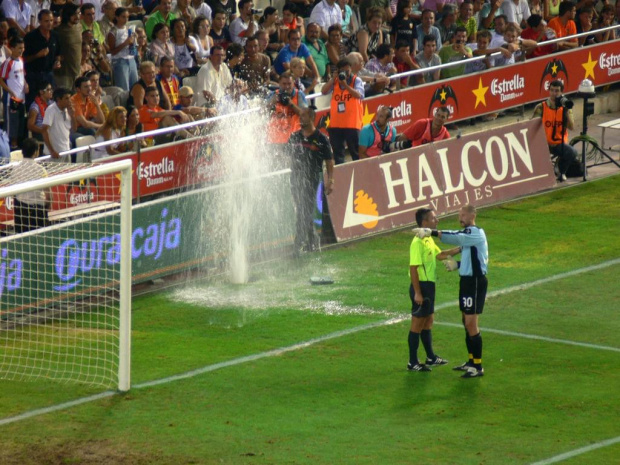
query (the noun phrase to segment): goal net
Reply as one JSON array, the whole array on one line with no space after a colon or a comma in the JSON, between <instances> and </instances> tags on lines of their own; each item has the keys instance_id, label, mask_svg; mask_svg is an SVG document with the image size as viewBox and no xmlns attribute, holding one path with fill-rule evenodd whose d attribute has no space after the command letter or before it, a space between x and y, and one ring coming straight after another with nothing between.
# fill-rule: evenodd
<instances>
[{"instance_id":1,"label":"goal net","mask_svg":"<svg viewBox=\"0 0 620 465\"><path fill-rule=\"evenodd\" d=\"M116 387L123 392L129 389L131 255L131 160L96 165L42 162L25 159L18 162L0 161L0 317L0 378L14 380L29 380L42 379Z\"/></svg>"}]
</instances>

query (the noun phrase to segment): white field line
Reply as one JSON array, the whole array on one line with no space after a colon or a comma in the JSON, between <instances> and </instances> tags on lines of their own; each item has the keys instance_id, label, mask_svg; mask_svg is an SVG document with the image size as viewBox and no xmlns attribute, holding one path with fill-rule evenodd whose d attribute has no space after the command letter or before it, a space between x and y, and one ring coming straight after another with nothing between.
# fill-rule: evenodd
<instances>
[{"instance_id":1,"label":"white field line","mask_svg":"<svg viewBox=\"0 0 620 465\"><path fill-rule=\"evenodd\" d=\"M170 383L176 381L193 377L220 369L279 355L309 347L316 344L370 329L399 323L409 319L409 315L371 323L332 333L293 345L235 359L207 366L181 374L133 385L132 389L140 389ZM68 409L72 407L95 401L115 395L117 391L106 391L98 394L51 406L26 412L15 416L0 419L0 426L10 424L38 416ZM603 269L620 263L620 258L594 265L555 275L519 285L513 286L488 293L488 297L494 297L530 288L587 272ZM558 343L569 343L573 345L585 345L579 343L517 333L501 332L497 330L485 329L489 332L505 333L512 336L543 340ZM436 306L436 310L444 309L455 305L455 301L446 303ZM608 350L618 350L615 348L593 345L589 348ZM453 326L462 327L456 324Z\"/></svg>"},{"instance_id":2,"label":"white field line","mask_svg":"<svg viewBox=\"0 0 620 465\"><path fill-rule=\"evenodd\" d=\"M620 436L613 438L602 441L577 449L540 461L530 464L533 465L547 465L573 458L579 455L583 454L599 449L620 443Z\"/></svg>"}]
</instances>

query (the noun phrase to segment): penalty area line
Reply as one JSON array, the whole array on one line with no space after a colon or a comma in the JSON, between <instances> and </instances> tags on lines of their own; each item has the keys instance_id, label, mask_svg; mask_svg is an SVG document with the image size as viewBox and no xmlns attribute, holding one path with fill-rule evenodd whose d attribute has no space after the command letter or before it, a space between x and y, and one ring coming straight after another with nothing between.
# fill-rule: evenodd
<instances>
[{"instance_id":1,"label":"penalty area line","mask_svg":"<svg viewBox=\"0 0 620 465\"><path fill-rule=\"evenodd\" d=\"M170 383L176 381L186 379L227 367L238 365L303 349L319 343L375 328L397 324L409 319L409 315L379 321L335 332L293 345L230 360L206 366L198 369L164 378L133 385L131 389L141 389ZM491 292L486 297L494 297L526 289L580 274L598 270L620 264L620 258L590 266L555 275L519 285L511 286ZM9 424L46 414L64 410L115 395L117 391L106 391L102 393L47 407L33 410L10 417L0 419L0 426ZM505 331L486 329L486 331L514 336L545 340L551 342L558 342L569 343L573 345L580 345L607 350L618 350L618 349L602 346L596 346L579 343ZM435 307L436 311L454 306L455 302L446 302Z\"/></svg>"},{"instance_id":2,"label":"penalty area line","mask_svg":"<svg viewBox=\"0 0 620 465\"><path fill-rule=\"evenodd\" d=\"M613 438L602 441L580 448L539 461L531 464L532 465L548 465L556 463L573 458L580 455L599 449L610 446L620 443L620 436Z\"/></svg>"}]
</instances>

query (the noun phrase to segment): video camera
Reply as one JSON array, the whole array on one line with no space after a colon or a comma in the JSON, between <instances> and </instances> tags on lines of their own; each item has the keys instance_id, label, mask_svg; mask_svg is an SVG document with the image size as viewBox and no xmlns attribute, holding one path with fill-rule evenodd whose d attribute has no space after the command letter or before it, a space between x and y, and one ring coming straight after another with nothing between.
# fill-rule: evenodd
<instances>
[{"instance_id":1,"label":"video camera","mask_svg":"<svg viewBox=\"0 0 620 465\"><path fill-rule=\"evenodd\" d=\"M290 104L291 100L292 97L290 93L286 92L280 92L278 95L278 99L279 103L285 106L287 106Z\"/></svg>"},{"instance_id":2,"label":"video camera","mask_svg":"<svg viewBox=\"0 0 620 465\"><path fill-rule=\"evenodd\" d=\"M556 106L559 107L565 108L569 110L573 108L574 106L574 102L566 97L566 96L563 95L556 99Z\"/></svg>"}]
</instances>

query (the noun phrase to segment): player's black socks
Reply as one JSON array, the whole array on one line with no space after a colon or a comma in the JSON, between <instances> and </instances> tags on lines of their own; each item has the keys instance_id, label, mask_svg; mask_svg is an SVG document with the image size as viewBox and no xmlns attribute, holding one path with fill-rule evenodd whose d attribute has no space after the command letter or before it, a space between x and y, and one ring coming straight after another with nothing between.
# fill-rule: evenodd
<instances>
[{"instance_id":1,"label":"player's black socks","mask_svg":"<svg viewBox=\"0 0 620 465\"><path fill-rule=\"evenodd\" d=\"M471 363L473 363L473 351L472 347L471 338L468 333L467 330L465 330L466 334L466 338L465 340L468 353L469 356L468 361Z\"/></svg>"},{"instance_id":2,"label":"player's black socks","mask_svg":"<svg viewBox=\"0 0 620 465\"><path fill-rule=\"evenodd\" d=\"M426 329L421 331L420 338L425 349L428 358L434 361L436 356L433 350L432 345L432 334L430 329Z\"/></svg>"},{"instance_id":3,"label":"player's black socks","mask_svg":"<svg viewBox=\"0 0 620 465\"><path fill-rule=\"evenodd\" d=\"M420 333L415 333L410 331L408 336L409 352L410 353L409 358L409 362L414 365L419 363L417 353L419 347L420 337Z\"/></svg>"},{"instance_id":4,"label":"player's black socks","mask_svg":"<svg viewBox=\"0 0 620 465\"><path fill-rule=\"evenodd\" d=\"M481 368L482 360L482 347L483 347L481 334L479 332L477 335L470 337L470 342L471 340L473 358L474 366L479 369Z\"/></svg>"}]
</instances>

